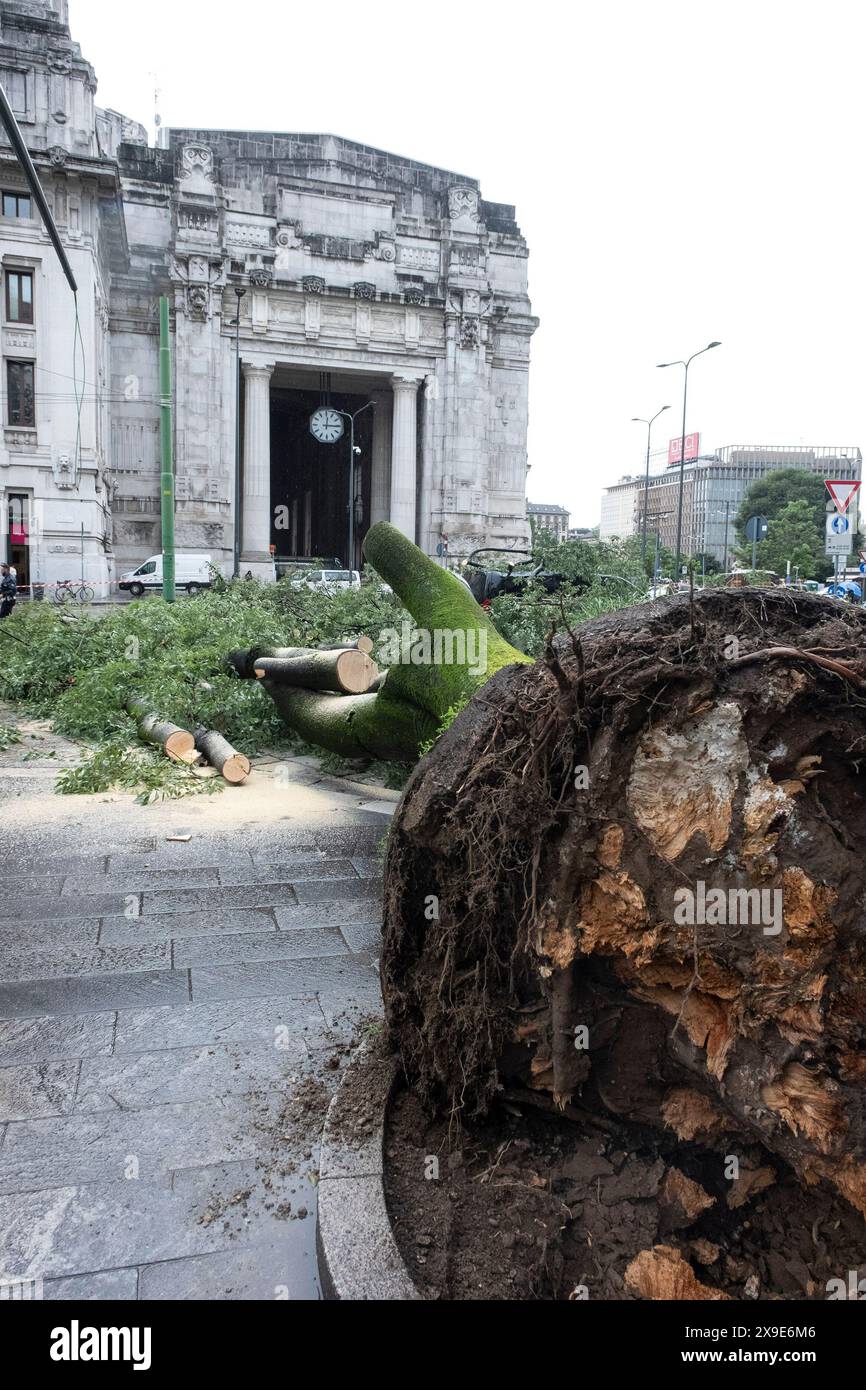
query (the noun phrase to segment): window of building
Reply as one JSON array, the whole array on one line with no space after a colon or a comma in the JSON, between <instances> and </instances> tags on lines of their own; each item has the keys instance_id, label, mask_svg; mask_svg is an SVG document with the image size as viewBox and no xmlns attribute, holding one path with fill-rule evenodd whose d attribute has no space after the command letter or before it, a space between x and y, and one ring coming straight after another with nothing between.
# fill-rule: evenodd
<instances>
[{"instance_id":1,"label":"window of building","mask_svg":"<svg viewBox=\"0 0 866 1390\"><path fill-rule=\"evenodd\" d=\"M8 426L35 428L35 367L33 362L15 361L7 361L7 378Z\"/></svg>"},{"instance_id":2,"label":"window of building","mask_svg":"<svg viewBox=\"0 0 866 1390\"><path fill-rule=\"evenodd\" d=\"M0 76L11 107L14 113L19 119L32 120L30 109L31 83L31 74L29 70L20 68L10 69L6 68L0 72Z\"/></svg>"},{"instance_id":3,"label":"window of building","mask_svg":"<svg viewBox=\"0 0 866 1390\"><path fill-rule=\"evenodd\" d=\"M16 193L4 191L2 195L2 216L23 219L32 219L32 201L29 195L20 195Z\"/></svg>"},{"instance_id":4,"label":"window of building","mask_svg":"<svg viewBox=\"0 0 866 1390\"><path fill-rule=\"evenodd\" d=\"M29 271L6 270L6 317L9 322L33 323L33 274Z\"/></svg>"}]
</instances>

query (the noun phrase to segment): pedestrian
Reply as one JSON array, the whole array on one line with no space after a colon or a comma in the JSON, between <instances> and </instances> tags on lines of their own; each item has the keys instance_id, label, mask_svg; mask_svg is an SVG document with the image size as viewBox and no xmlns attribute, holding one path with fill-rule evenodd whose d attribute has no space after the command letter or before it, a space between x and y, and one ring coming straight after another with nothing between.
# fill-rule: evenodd
<instances>
[{"instance_id":1,"label":"pedestrian","mask_svg":"<svg viewBox=\"0 0 866 1390\"><path fill-rule=\"evenodd\" d=\"M16 603L17 591L16 581L9 565L5 563L0 566L0 620L4 619L10 615Z\"/></svg>"}]
</instances>

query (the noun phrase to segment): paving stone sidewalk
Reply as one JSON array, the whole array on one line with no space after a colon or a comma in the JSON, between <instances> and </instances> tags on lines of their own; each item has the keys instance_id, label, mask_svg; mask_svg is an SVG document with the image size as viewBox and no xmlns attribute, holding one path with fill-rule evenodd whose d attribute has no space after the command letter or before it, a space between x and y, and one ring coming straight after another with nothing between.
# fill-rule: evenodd
<instances>
[{"instance_id":1,"label":"paving stone sidewalk","mask_svg":"<svg viewBox=\"0 0 866 1390\"><path fill-rule=\"evenodd\" d=\"M344 812L328 820L197 835L184 844L159 835L100 832L90 843L54 837L29 859L26 835L14 854L6 844L0 877L0 1277L42 1279L45 1299L299 1299L319 1296L315 1259L316 1186L320 1125L350 1046L382 1011L376 961L380 930L381 866L377 853L388 822L384 815Z\"/></svg>"}]
</instances>

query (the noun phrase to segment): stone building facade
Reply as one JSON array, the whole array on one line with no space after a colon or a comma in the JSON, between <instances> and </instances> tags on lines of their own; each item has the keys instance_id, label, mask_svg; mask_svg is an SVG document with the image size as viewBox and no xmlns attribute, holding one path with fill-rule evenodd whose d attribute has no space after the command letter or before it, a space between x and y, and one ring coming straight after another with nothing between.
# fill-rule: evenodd
<instances>
[{"instance_id":1,"label":"stone building facade","mask_svg":"<svg viewBox=\"0 0 866 1390\"><path fill-rule=\"evenodd\" d=\"M82 92L73 116L58 127L47 96L24 131L59 210L76 205L81 248L88 389L73 497L82 513L85 496L103 506L102 522L86 532L104 579L159 550L158 298L170 297L175 398L176 532L178 549L205 551L229 574L234 560L237 490L241 571L269 574L272 557L319 556L347 563L350 486L358 565L363 532L376 520L388 518L432 555L443 536L453 557L482 544L520 546L529 538L525 499L529 348L535 326L527 290L528 254L511 206L485 202L477 181L329 135L171 129L154 148L135 122L93 106L94 78L69 36L66 0L0 0L2 66L28 66L44 94L60 50ZM44 464L61 446L69 412L39 407L32 442L13 446ZM70 304L59 283L54 311L35 329L59 362ZM322 406L338 412L343 432L331 443L310 434L311 414ZM45 275L56 271L43 230L34 222L26 234L38 244ZM44 466L30 470L33 498L51 492ZM74 245L70 210L60 232ZM10 250L5 220L0 226L2 251ZM237 433L242 466L236 479Z\"/></svg>"},{"instance_id":2,"label":"stone building facade","mask_svg":"<svg viewBox=\"0 0 866 1390\"><path fill-rule=\"evenodd\" d=\"M107 121L95 108L96 75L69 36L66 0L4 0L0 7L0 77L42 181L79 288L77 332L75 302L4 134L0 132L0 242L2 326L0 476L0 509L3 556L17 566L19 583L86 577L89 582L105 584L113 566L110 459L111 419L109 301L112 274L124 264L123 221L119 211L120 177L116 160L107 153L98 133Z\"/></svg>"},{"instance_id":3,"label":"stone building facade","mask_svg":"<svg viewBox=\"0 0 866 1390\"><path fill-rule=\"evenodd\" d=\"M569 533L570 514L567 509L559 504L531 503L527 503L527 515L534 535L546 531L557 541L561 543L568 539Z\"/></svg>"}]
</instances>

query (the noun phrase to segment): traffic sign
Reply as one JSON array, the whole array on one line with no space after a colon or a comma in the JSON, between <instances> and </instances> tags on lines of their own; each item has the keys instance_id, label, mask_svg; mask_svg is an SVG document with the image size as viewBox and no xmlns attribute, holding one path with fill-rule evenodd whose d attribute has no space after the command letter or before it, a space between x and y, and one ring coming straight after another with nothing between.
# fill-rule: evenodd
<instances>
[{"instance_id":1,"label":"traffic sign","mask_svg":"<svg viewBox=\"0 0 866 1390\"><path fill-rule=\"evenodd\" d=\"M852 528L850 518L838 512L827 514L826 526L825 552L827 556L848 556L851 551Z\"/></svg>"},{"instance_id":2,"label":"traffic sign","mask_svg":"<svg viewBox=\"0 0 866 1390\"><path fill-rule=\"evenodd\" d=\"M860 488L861 484L859 480L847 480L825 479L825 484L837 510L841 514L845 513L852 499Z\"/></svg>"},{"instance_id":3,"label":"traffic sign","mask_svg":"<svg viewBox=\"0 0 866 1390\"><path fill-rule=\"evenodd\" d=\"M859 565L859 572L862 574L866 574L866 561L861 561Z\"/></svg>"},{"instance_id":4,"label":"traffic sign","mask_svg":"<svg viewBox=\"0 0 866 1390\"><path fill-rule=\"evenodd\" d=\"M748 540L754 542L762 540L767 536L769 523L766 517L759 515L753 515L747 521L745 527L745 535Z\"/></svg>"}]
</instances>

